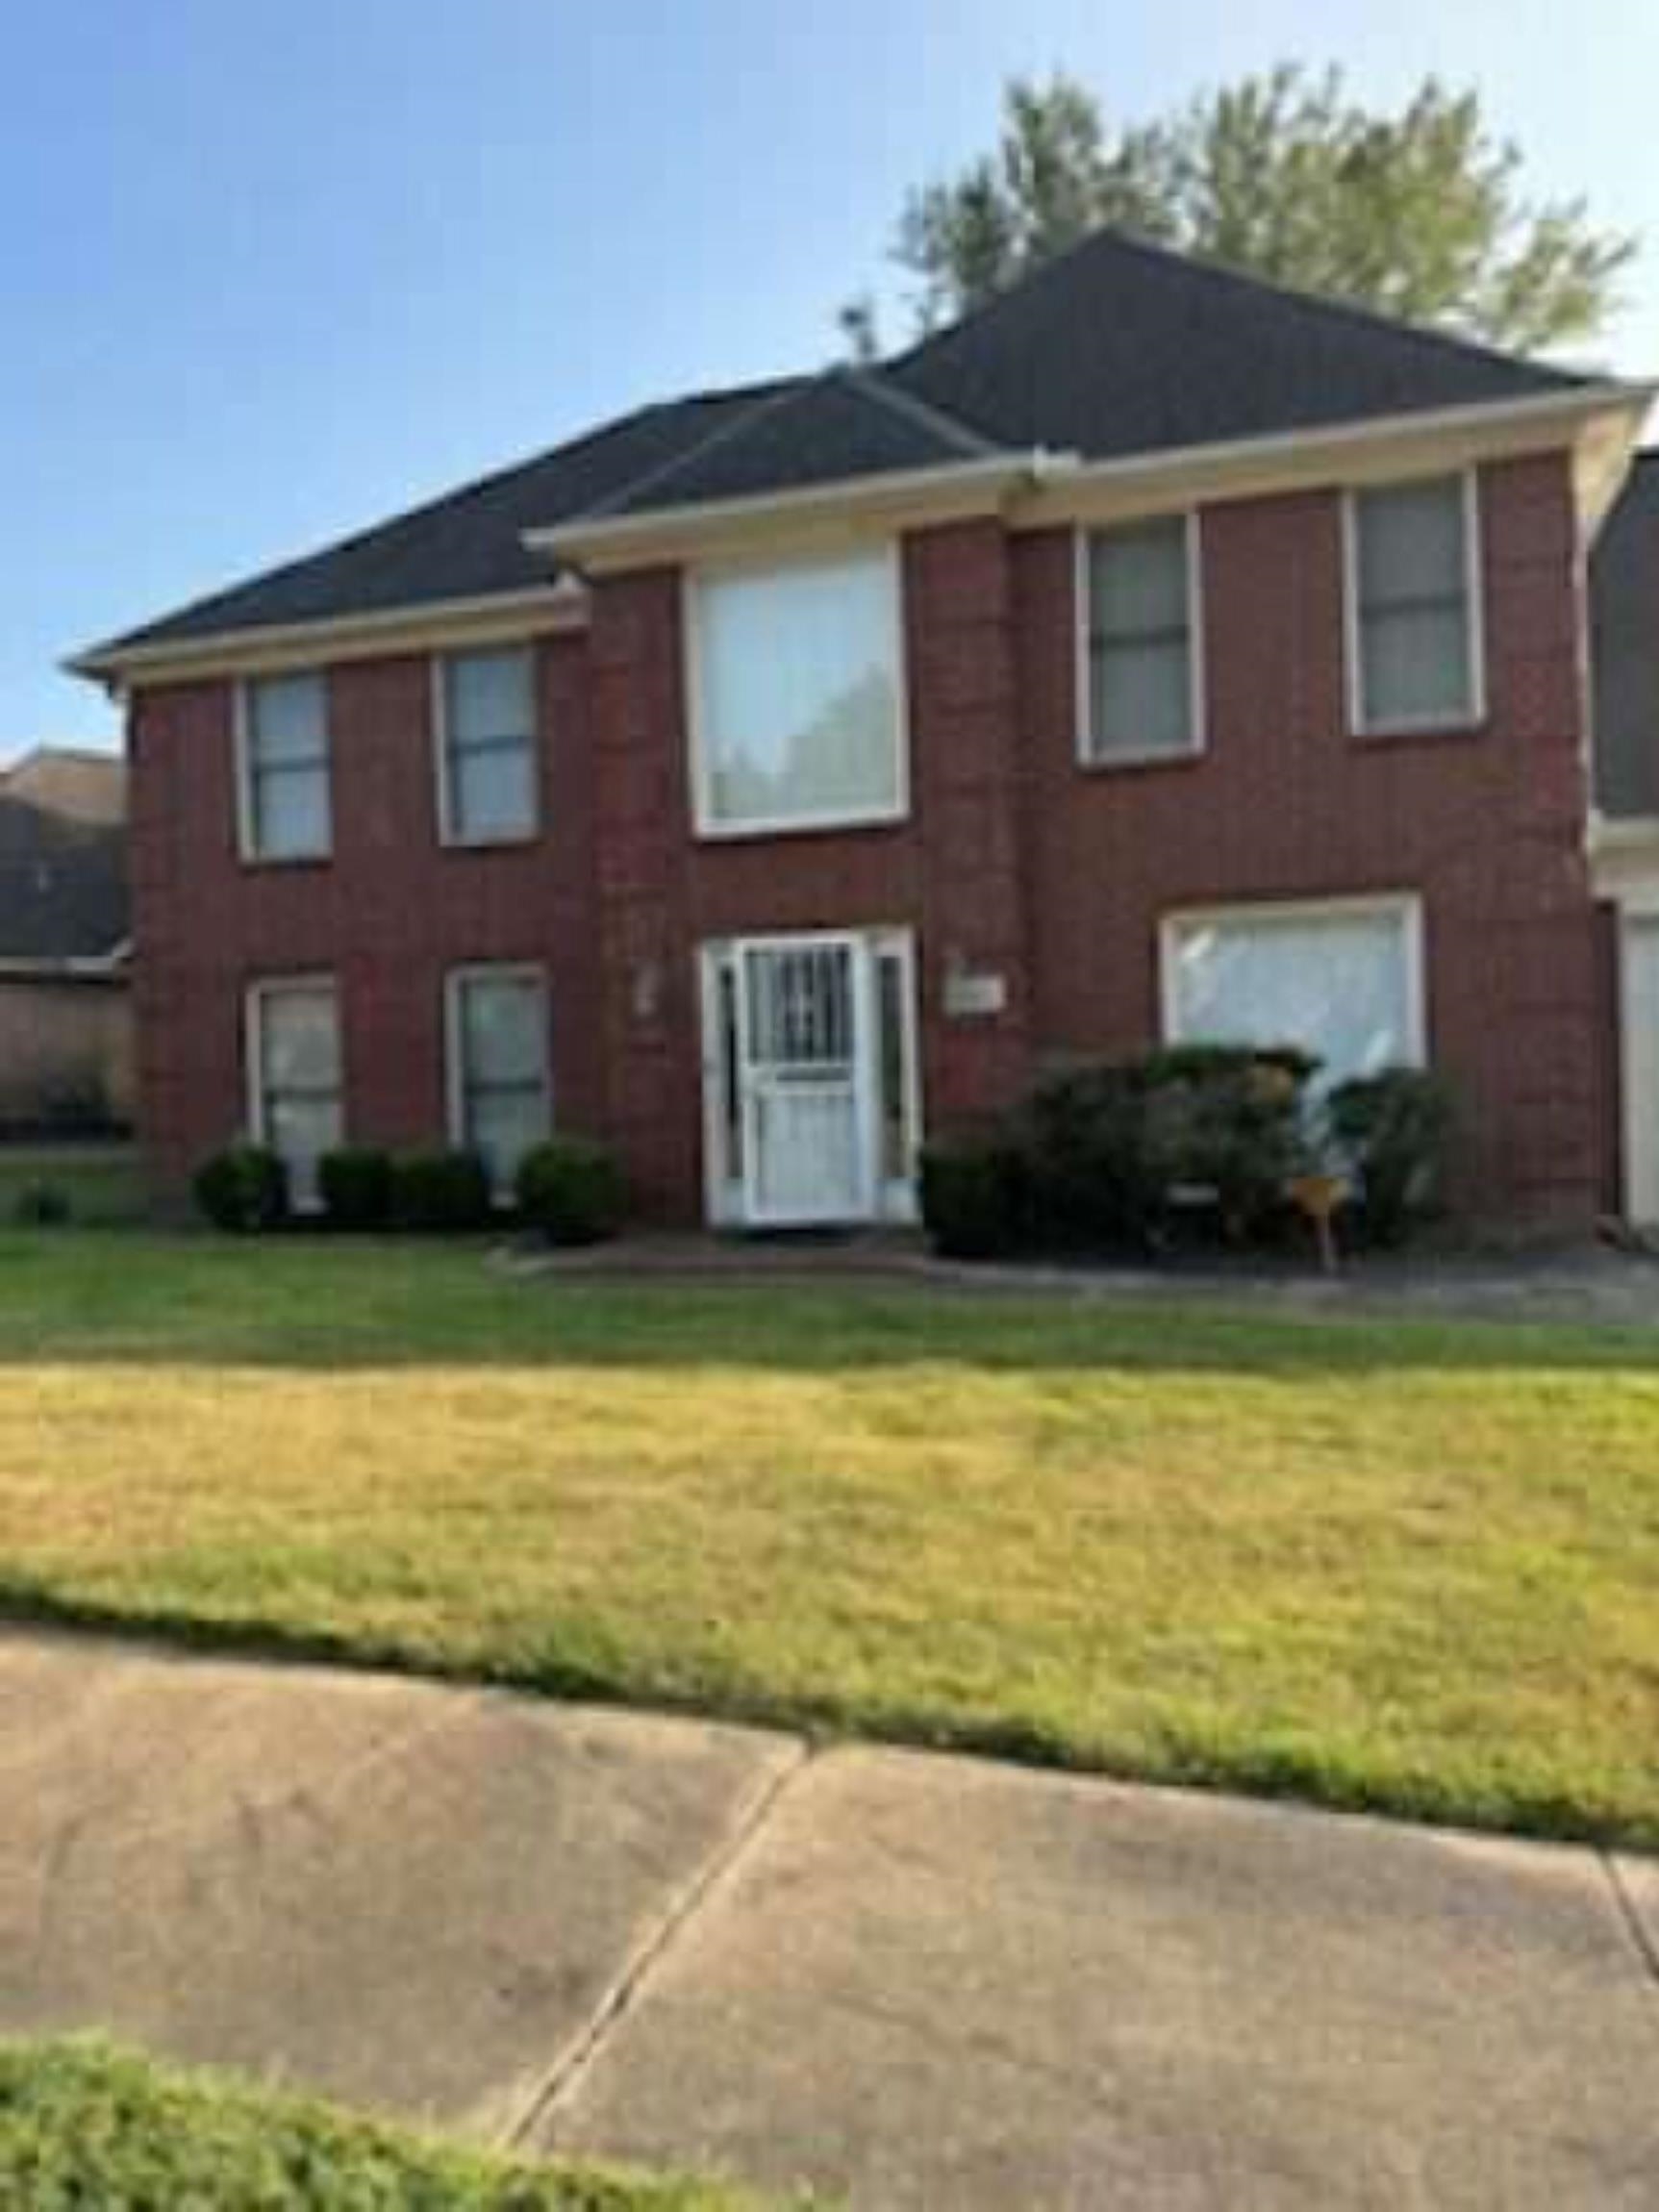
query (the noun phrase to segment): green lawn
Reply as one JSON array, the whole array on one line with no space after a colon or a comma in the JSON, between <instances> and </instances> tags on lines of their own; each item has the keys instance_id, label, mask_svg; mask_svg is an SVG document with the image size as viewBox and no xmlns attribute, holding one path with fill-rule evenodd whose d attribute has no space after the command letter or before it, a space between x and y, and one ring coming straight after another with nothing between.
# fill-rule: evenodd
<instances>
[{"instance_id":1,"label":"green lawn","mask_svg":"<svg viewBox=\"0 0 1659 2212\"><path fill-rule=\"evenodd\" d=\"M23 2211L187 2212L759 2212L758 2199L705 2183L642 2178L588 2167L532 2167L467 2154L391 2128L346 2117L315 2102L264 2093L221 2077L164 2069L92 2042L0 2046L0 2203Z\"/></svg>"},{"instance_id":2,"label":"green lawn","mask_svg":"<svg viewBox=\"0 0 1659 2212\"><path fill-rule=\"evenodd\" d=\"M549 1688L1000 1750L1140 1775L1289 1791L1330 1802L1659 1847L1659 1333L1255 1316L1149 1304L1009 1299L890 1290L644 1286L504 1278L470 1248L0 1236L0 1604L262 1639Z\"/></svg>"}]
</instances>

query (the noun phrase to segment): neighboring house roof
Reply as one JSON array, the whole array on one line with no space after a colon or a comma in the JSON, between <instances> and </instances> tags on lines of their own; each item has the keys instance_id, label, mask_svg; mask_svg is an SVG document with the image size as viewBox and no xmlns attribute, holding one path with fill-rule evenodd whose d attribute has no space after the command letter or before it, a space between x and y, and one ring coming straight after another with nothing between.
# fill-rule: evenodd
<instances>
[{"instance_id":1,"label":"neighboring house roof","mask_svg":"<svg viewBox=\"0 0 1659 2212\"><path fill-rule=\"evenodd\" d=\"M1590 573L1592 661L1595 691L1596 801L1601 812L1613 817L1659 817L1659 449L1638 454L1621 495L1603 527L1592 556Z\"/></svg>"},{"instance_id":2,"label":"neighboring house roof","mask_svg":"<svg viewBox=\"0 0 1659 2212\"><path fill-rule=\"evenodd\" d=\"M125 766L116 758L41 748L0 772L0 968L110 962L119 954L129 932L126 870Z\"/></svg>"},{"instance_id":3,"label":"neighboring house roof","mask_svg":"<svg viewBox=\"0 0 1659 2212\"><path fill-rule=\"evenodd\" d=\"M780 381L647 407L576 440L131 632L82 658L92 665L127 650L521 591L549 582L547 562L525 547L522 534L583 518L624 516L1045 449L1097 459L1211 444L1365 419L1590 390L1590 379L1278 288L1101 231L992 304L880 366Z\"/></svg>"}]
</instances>

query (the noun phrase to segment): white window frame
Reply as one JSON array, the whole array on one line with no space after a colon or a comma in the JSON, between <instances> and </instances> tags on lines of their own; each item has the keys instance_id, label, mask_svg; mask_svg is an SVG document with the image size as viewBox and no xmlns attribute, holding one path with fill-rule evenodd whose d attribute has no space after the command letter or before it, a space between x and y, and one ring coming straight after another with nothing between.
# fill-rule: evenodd
<instances>
[{"instance_id":1,"label":"white window frame","mask_svg":"<svg viewBox=\"0 0 1659 2212\"><path fill-rule=\"evenodd\" d=\"M1200 510L1191 507L1175 516L1160 513L1116 518L1110 523L1078 526L1073 538L1073 584L1076 617L1076 760L1089 773L1180 765L1204 757L1208 749L1208 735L1202 522ZM1093 731L1092 547L1093 540L1176 518L1184 523L1189 652L1189 743L1178 751L1144 750L1099 754L1093 749Z\"/></svg>"},{"instance_id":2,"label":"white window frame","mask_svg":"<svg viewBox=\"0 0 1659 2212\"><path fill-rule=\"evenodd\" d=\"M1179 946L1184 934L1197 929L1335 919L1383 918L1403 923L1406 975L1406 1034L1403 1065L1425 1068L1429 1063L1429 1023L1424 911L1420 892L1403 892L1298 899L1251 900L1173 910L1162 917L1159 927L1160 1034L1168 1045L1203 1041L1183 1036L1179 1021Z\"/></svg>"},{"instance_id":3,"label":"white window frame","mask_svg":"<svg viewBox=\"0 0 1659 2212\"><path fill-rule=\"evenodd\" d=\"M278 669L238 679L233 687L233 715L238 853L242 865L266 867L314 866L334 857L334 753L332 724L332 690L327 668ZM254 795L253 731L254 719L252 701L255 689L264 681L298 676L313 677L321 685L324 702L324 748L323 770L327 794L328 837L322 844L297 851L271 854L258 843L258 816Z\"/></svg>"},{"instance_id":4,"label":"white window frame","mask_svg":"<svg viewBox=\"0 0 1659 2212\"><path fill-rule=\"evenodd\" d=\"M333 971L306 971L257 978L245 987L243 997L242 1033L245 1121L251 1143L269 1147L272 1142L266 1116L264 1049L264 1009L269 998L285 995L329 993L334 1000L337 1044L339 1057L339 1143L349 1143L349 1102L345 1062L345 1040L339 979ZM320 1213L324 1202L319 1194L292 1199L293 1212L308 1214Z\"/></svg>"},{"instance_id":5,"label":"white window frame","mask_svg":"<svg viewBox=\"0 0 1659 2212\"><path fill-rule=\"evenodd\" d=\"M540 672L534 641L523 638L473 647L457 646L433 654L430 666L430 689L439 842L444 848L466 850L519 845L535 842L541 834L545 813L540 738ZM529 661L531 677L531 725L529 736L532 802L530 819L524 828L479 835L466 835L454 820L449 762L449 720L447 669L454 660L520 653Z\"/></svg>"},{"instance_id":6,"label":"white window frame","mask_svg":"<svg viewBox=\"0 0 1659 2212\"><path fill-rule=\"evenodd\" d=\"M552 1064L552 1010L548 972L542 964L535 962L473 962L447 968L443 981L443 1018L445 1107L449 1142L458 1148L470 1145L466 1113L467 1087L463 1046L462 1001L466 985L474 981L529 982L538 985L541 1034L540 1070L545 1135L550 1138L555 1132L555 1092ZM498 1207L510 1203L513 1194L510 1183L493 1186L490 1198Z\"/></svg>"},{"instance_id":7,"label":"white window frame","mask_svg":"<svg viewBox=\"0 0 1659 2212\"><path fill-rule=\"evenodd\" d=\"M769 555L703 562L683 570L681 580L682 664L694 834L701 841L723 842L880 826L908 820L911 810L911 716L903 569L900 545L895 539L878 542L835 543ZM703 589L711 583L763 578L793 570L845 566L856 561L880 562L885 569L895 684L895 798L880 807L730 822L714 817L709 801L709 752L703 722L700 644L700 601Z\"/></svg>"},{"instance_id":8,"label":"white window frame","mask_svg":"<svg viewBox=\"0 0 1659 2212\"><path fill-rule=\"evenodd\" d=\"M1358 738L1382 738L1471 730L1482 726L1488 717L1482 515L1479 470L1473 465L1460 469L1444 469L1348 487L1342 496L1343 615L1348 733ZM1468 706L1455 711L1369 719L1364 696L1359 526L1359 502L1366 493L1453 482L1460 484L1464 512Z\"/></svg>"}]
</instances>

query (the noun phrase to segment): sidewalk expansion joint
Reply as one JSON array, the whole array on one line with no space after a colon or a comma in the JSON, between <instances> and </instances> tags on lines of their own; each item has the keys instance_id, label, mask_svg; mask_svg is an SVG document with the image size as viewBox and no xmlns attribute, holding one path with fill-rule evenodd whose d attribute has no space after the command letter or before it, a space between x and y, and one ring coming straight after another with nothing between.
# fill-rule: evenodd
<instances>
[{"instance_id":1,"label":"sidewalk expansion joint","mask_svg":"<svg viewBox=\"0 0 1659 2212\"><path fill-rule=\"evenodd\" d=\"M1659 1947L1624 1877L1618 1854L1604 1850L1599 1853L1619 1914L1625 1926L1631 1942L1655 1989L1659 1991Z\"/></svg>"},{"instance_id":2,"label":"sidewalk expansion joint","mask_svg":"<svg viewBox=\"0 0 1659 2212\"><path fill-rule=\"evenodd\" d=\"M800 1741L766 1778L724 1837L675 1894L601 1995L588 2022L573 2042L562 2050L516 2115L508 2119L495 2139L501 2150L523 2152L571 2101L656 1970L715 1893L730 1879L769 1822L786 1790L817 1753L812 1744Z\"/></svg>"}]
</instances>

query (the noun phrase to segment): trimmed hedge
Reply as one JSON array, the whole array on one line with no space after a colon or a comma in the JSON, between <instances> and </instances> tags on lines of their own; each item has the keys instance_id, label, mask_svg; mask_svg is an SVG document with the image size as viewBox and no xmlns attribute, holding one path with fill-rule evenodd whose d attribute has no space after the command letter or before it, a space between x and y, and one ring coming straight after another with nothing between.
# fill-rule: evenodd
<instances>
[{"instance_id":1,"label":"trimmed hedge","mask_svg":"<svg viewBox=\"0 0 1659 2212\"><path fill-rule=\"evenodd\" d=\"M1336 1086L1326 1103L1326 1118L1333 1144L1356 1182L1355 1224L1364 1243L1381 1246L1395 1245L1442 1210L1445 1158L1454 1124L1452 1100L1445 1080L1426 1070L1395 1068Z\"/></svg>"},{"instance_id":2,"label":"trimmed hedge","mask_svg":"<svg viewBox=\"0 0 1659 2212\"><path fill-rule=\"evenodd\" d=\"M625 1204L625 1184L619 1165L611 1150L592 1141L571 1136L548 1140L533 1147L522 1159L515 1179L515 1197L521 1220L558 1245L588 1245L615 1236L621 1224Z\"/></svg>"},{"instance_id":3,"label":"trimmed hedge","mask_svg":"<svg viewBox=\"0 0 1659 2212\"><path fill-rule=\"evenodd\" d=\"M463 1233L487 1227L493 1219L492 1197L487 1166L477 1153L465 1149L438 1148L394 1159L391 1165L391 1214L396 1226L422 1233Z\"/></svg>"},{"instance_id":4,"label":"trimmed hedge","mask_svg":"<svg viewBox=\"0 0 1659 2212\"><path fill-rule=\"evenodd\" d=\"M289 1214L288 1173L283 1160L268 1147L245 1144L229 1146L204 1162L193 1179L193 1194L199 1210L214 1226L227 1232L246 1234L267 1231L282 1225Z\"/></svg>"},{"instance_id":5,"label":"trimmed hedge","mask_svg":"<svg viewBox=\"0 0 1659 2212\"><path fill-rule=\"evenodd\" d=\"M325 1215L330 1226L346 1232L364 1232L383 1229L390 1223L393 1206L394 1173L391 1156L383 1149L367 1146L341 1146L325 1153L319 1164L319 1188Z\"/></svg>"}]
</instances>

